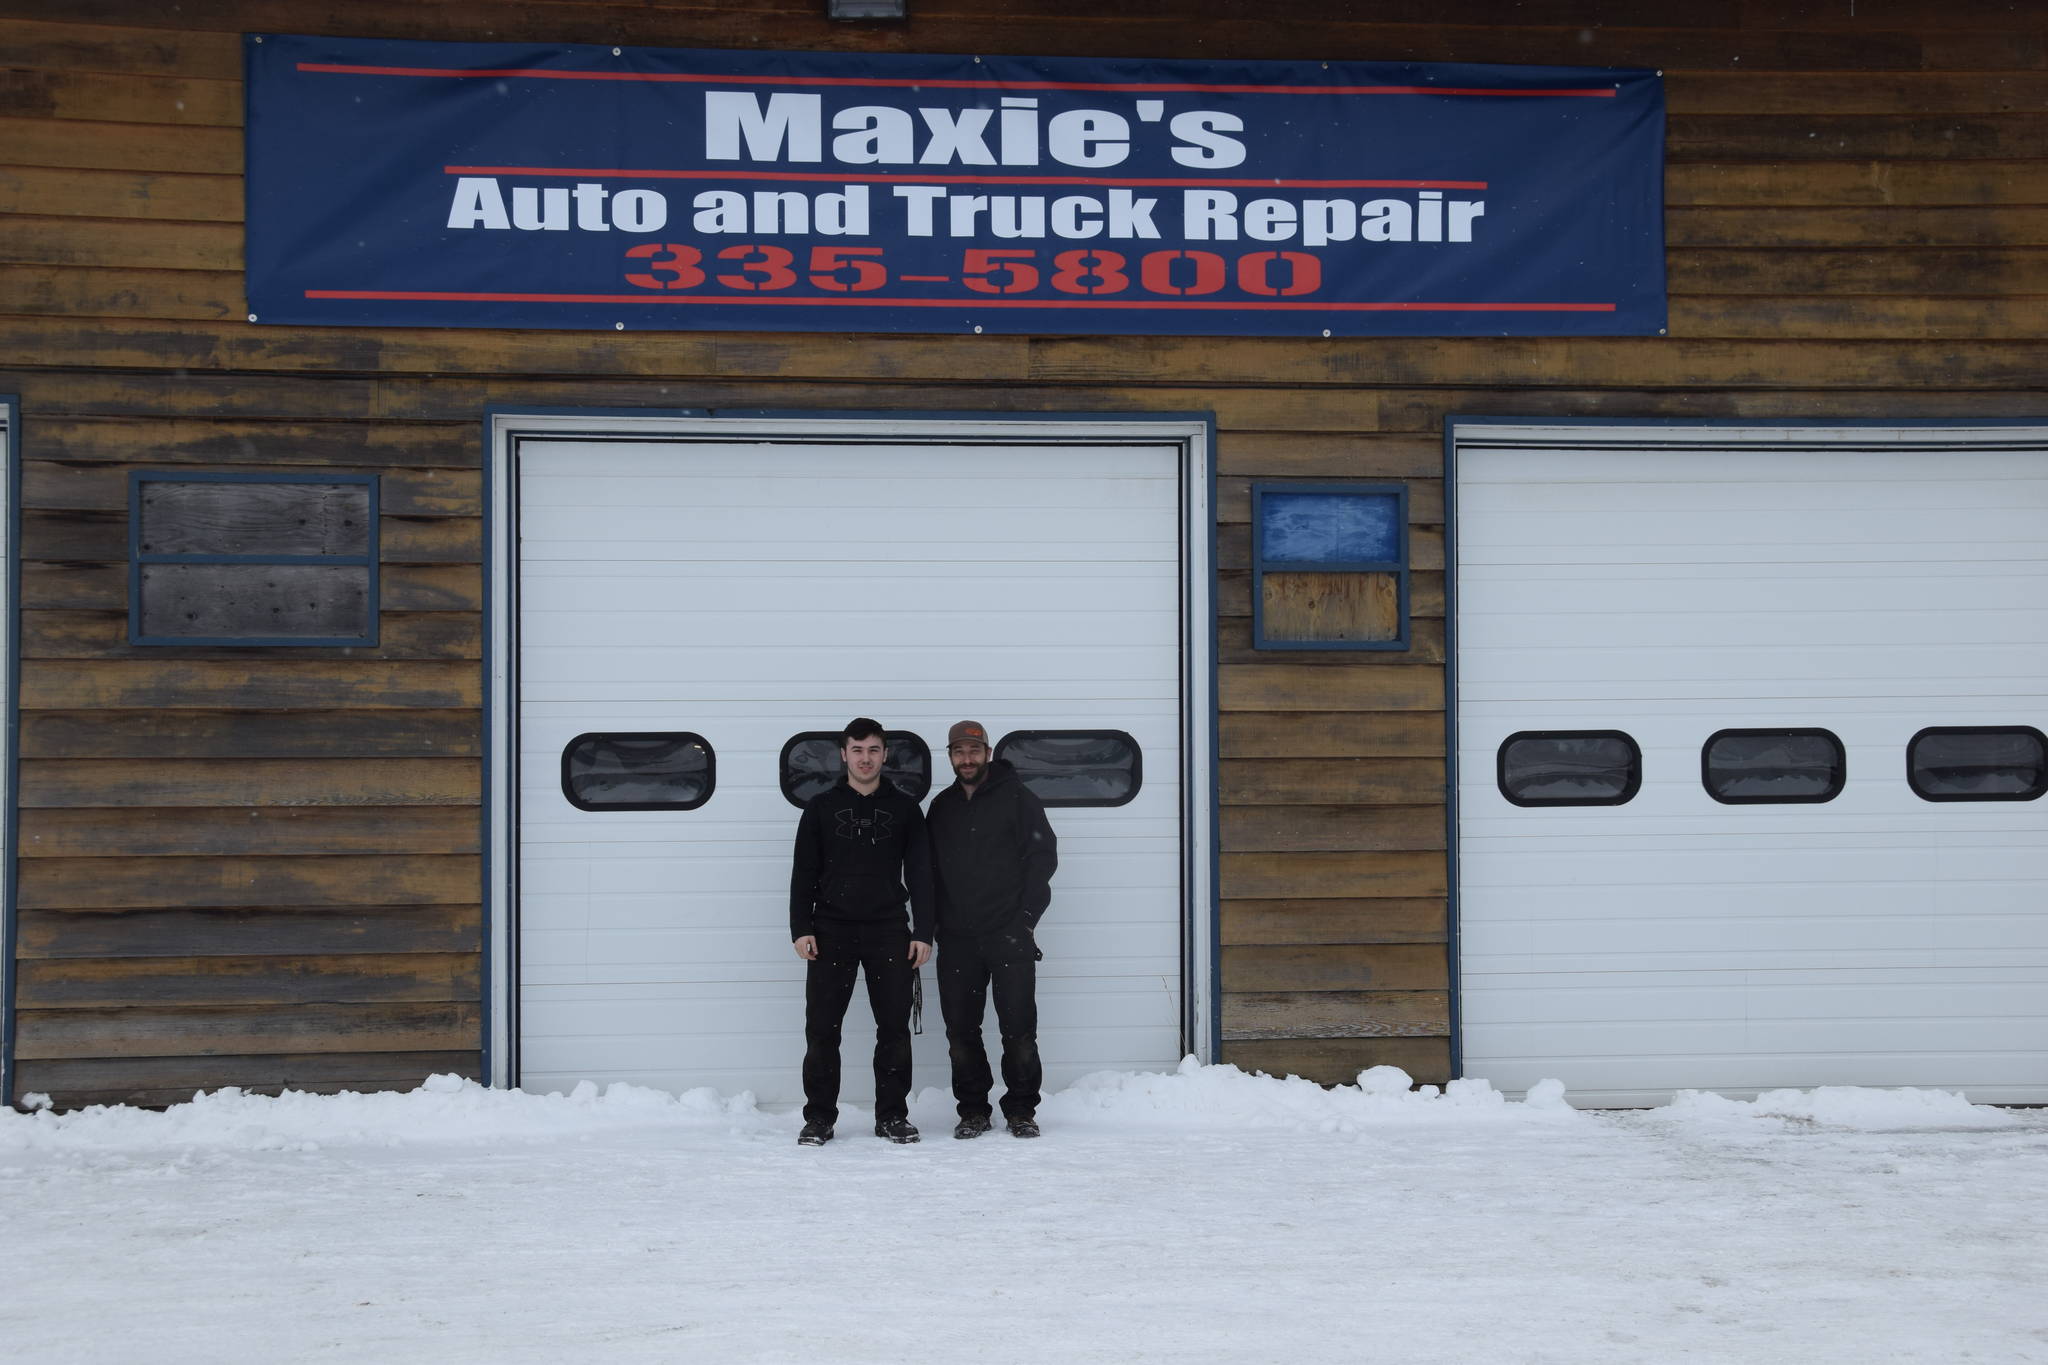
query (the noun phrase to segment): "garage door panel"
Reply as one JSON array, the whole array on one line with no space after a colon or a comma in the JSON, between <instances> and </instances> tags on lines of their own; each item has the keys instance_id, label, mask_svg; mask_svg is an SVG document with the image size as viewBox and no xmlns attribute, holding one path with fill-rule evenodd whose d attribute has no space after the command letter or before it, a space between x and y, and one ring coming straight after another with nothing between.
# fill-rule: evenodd
<instances>
[{"instance_id":1,"label":"garage door panel","mask_svg":"<svg viewBox=\"0 0 2048 1365\"><path fill-rule=\"evenodd\" d=\"M949 780L942 744L950 722L974 714L998 736L1014 729L1122 729L1139 740L1147 780L1127 807L1054 809L1062 854L1051 913L1041 931L1041 1036L1050 1069L1113 1064L1169 1065L1179 1057L1183 944L1181 769L1181 490L1179 449L645 444L530 442L522 447L520 647L521 1069L529 1083L576 1076L749 1089L778 1104L798 1099L804 967L790 954L786 928L789 858L799 814L778 791L781 747L798 732L833 731L858 712L920 735L933 750L935 789ZM717 790L692 812L581 812L569 806L558 785L562 748L583 732L697 732L716 751ZM927 1033L914 1046L918 1085L942 1083L947 1068L931 968L927 970ZM846 1098L867 1099L866 1005L857 996L847 1027Z\"/></svg>"},{"instance_id":2,"label":"garage door panel","mask_svg":"<svg viewBox=\"0 0 2048 1365\"><path fill-rule=\"evenodd\" d=\"M1829 1083L1987 1085L2048 1100L2048 1072L2021 1070L2048 1024L2048 802L1928 804L1906 784L1905 746L1926 725L2043 724L2048 697L2048 448L1900 450L1885 437L1821 431L1772 449L1676 430L1671 440L1627 449L1620 437L1459 452L1457 550L1460 974L1466 1070L1514 1087L1556 1073L1580 1096L1656 1100L1674 1089ZM1826 805L1719 806L1701 786L1700 745L1720 728L1831 729L1845 746L1848 786ZM1494 786L1497 747L1513 731L1623 730L1641 746L1641 789L1625 806L1517 809Z\"/></svg>"}]
</instances>

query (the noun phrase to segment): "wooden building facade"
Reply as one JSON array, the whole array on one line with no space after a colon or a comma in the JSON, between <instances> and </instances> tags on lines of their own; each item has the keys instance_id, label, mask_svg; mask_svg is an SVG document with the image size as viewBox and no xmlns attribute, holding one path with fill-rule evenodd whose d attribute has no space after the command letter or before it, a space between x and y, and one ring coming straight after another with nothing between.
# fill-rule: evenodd
<instances>
[{"instance_id":1,"label":"wooden building facade","mask_svg":"<svg viewBox=\"0 0 2048 1365\"><path fill-rule=\"evenodd\" d=\"M0 385L19 452L11 1100L168 1103L207 1087L404 1088L439 1070L485 1075L485 414L499 407L1056 414L1214 414L1217 524L1220 1061L1340 1083L1382 1062L1439 1083L1454 1070L1446 784L1445 427L1454 414L1557 419L2048 420L2048 15L2027 0L1532 0L1445 7L1418 1L1282 9L1217 0L1099 5L1073 0L912 0L905 24L829 23L816 0L314 4L298 0L0 2ZM1641 66L1662 69L1668 87L1668 338L1287 340L269 328L244 321L241 34L260 31L389 38L690 47ZM130 642L130 472L136 471L378 475L380 633L374 648L145 646ZM1249 585L1251 484L1335 479L1406 486L1413 622L1406 650L1322 653L1254 650Z\"/></svg>"}]
</instances>

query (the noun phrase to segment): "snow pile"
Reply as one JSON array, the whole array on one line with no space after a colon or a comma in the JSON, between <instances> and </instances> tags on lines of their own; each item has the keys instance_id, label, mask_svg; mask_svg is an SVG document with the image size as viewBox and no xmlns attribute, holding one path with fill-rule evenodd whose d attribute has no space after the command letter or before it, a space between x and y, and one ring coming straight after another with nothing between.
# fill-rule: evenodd
<instances>
[{"instance_id":1,"label":"snow pile","mask_svg":"<svg viewBox=\"0 0 2048 1365\"><path fill-rule=\"evenodd\" d=\"M290 1090L273 1098L227 1088L160 1111L99 1105L67 1113L0 1111L0 1151L39 1149L104 1150L185 1146L250 1150L317 1150L323 1143L394 1147L408 1144L549 1139L627 1127L674 1126L741 1132L788 1126L791 1120L759 1112L749 1091L727 1099L708 1087L678 1095L619 1083L602 1090L586 1080L567 1095L491 1089L451 1074L435 1075L411 1092L317 1094Z\"/></svg>"},{"instance_id":2,"label":"snow pile","mask_svg":"<svg viewBox=\"0 0 2048 1365\"><path fill-rule=\"evenodd\" d=\"M1409 1075L1395 1066L1376 1066L1359 1074L1356 1088L1330 1089L1292 1075L1283 1079L1243 1071L1232 1065L1203 1065L1190 1056L1172 1073L1097 1072L1043 1102L1040 1117L1058 1125L1349 1132L1391 1124L1571 1120L1576 1114L1565 1103L1562 1083L1547 1080L1532 1088L1523 1104L1511 1104L1484 1079L1455 1080L1442 1090L1432 1084L1415 1088Z\"/></svg>"},{"instance_id":3,"label":"snow pile","mask_svg":"<svg viewBox=\"0 0 2048 1365\"><path fill-rule=\"evenodd\" d=\"M1666 1107L1651 1111L1648 1116L1674 1122L1712 1124L1740 1123L1758 1119L1775 1119L1842 1129L1876 1132L1935 1128L2003 1128L2023 1125L2024 1120L2014 1112L1971 1103L1959 1093L1933 1089L1826 1086L1810 1090L1782 1089L1765 1092L1752 1101L1735 1100L1704 1091L1681 1090Z\"/></svg>"}]
</instances>

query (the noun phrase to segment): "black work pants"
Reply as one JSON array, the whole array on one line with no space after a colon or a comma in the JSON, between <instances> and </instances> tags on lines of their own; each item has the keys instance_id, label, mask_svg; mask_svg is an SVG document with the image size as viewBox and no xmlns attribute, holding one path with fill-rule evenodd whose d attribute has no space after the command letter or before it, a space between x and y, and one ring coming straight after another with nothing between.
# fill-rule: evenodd
<instances>
[{"instance_id":1,"label":"black work pants","mask_svg":"<svg viewBox=\"0 0 2048 1365\"><path fill-rule=\"evenodd\" d=\"M910 1023L913 971L908 958L909 930L903 922L830 921L820 917L817 927L818 956L807 963L805 1036L806 1050L802 1071L806 1101L803 1112L806 1121L831 1125L837 1122L841 1066L842 1023L854 991L857 972L865 973L870 1006L876 1023L874 1064L877 1122L906 1117L912 1060Z\"/></svg>"},{"instance_id":2,"label":"black work pants","mask_svg":"<svg viewBox=\"0 0 2048 1365\"><path fill-rule=\"evenodd\" d=\"M989 992L992 987L1002 1051L1001 1069L1006 1091L1000 1103L1005 1118L1032 1118L1039 1103L1043 1077L1036 1036L1035 971L1037 952L1032 934L1022 927L1003 934L942 936L938 949L937 980L948 1041L954 1094L961 1118L990 1118L989 1096L994 1081L983 1039L983 1021Z\"/></svg>"}]
</instances>

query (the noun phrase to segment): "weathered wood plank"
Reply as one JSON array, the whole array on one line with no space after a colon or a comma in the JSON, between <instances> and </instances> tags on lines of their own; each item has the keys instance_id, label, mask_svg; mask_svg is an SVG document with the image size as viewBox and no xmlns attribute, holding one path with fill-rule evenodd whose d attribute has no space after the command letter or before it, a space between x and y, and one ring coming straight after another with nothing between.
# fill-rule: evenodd
<instances>
[{"instance_id":1,"label":"weathered wood plank","mask_svg":"<svg viewBox=\"0 0 2048 1365\"><path fill-rule=\"evenodd\" d=\"M21 604L25 610L54 609L126 611L128 566L120 563L30 561L22 565ZM388 612L466 612L480 610L482 603L482 567L467 565L384 565L380 577L381 607Z\"/></svg>"},{"instance_id":2,"label":"weathered wood plank","mask_svg":"<svg viewBox=\"0 0 2048 1365\"><path fill-rule=\"evenodd\" d=\"M2033 205L2048 203L2048 161L1895 161L1873 160L1837 163L1683 163L1667 168L1666 197L1669 206L1868 206Z\"/></svg>"},{"instance_id":3,"label":"weathered wood plank","mask_svg":"<svg viewBox=\"0 0 2048 1365\"><path fill-rule=\"evenodd\" d=\"M1861 114L1810 114L1781 117L1700 114L1673 116L1667 122L1667 155L1675 162L1688 160L1825 161L1883 159L2025 159L2036 155L2048 133L2048 114L2024 113L1934 113L1888 116Z\"/></svg>"},{"instance_id":4,"label":"weathered wood plank","mask_svg":"<svg viewBox=\"0 0 2048 1365\"><path fill-rule=\"evenodd\" d=\"M0 115L180 126L239 127L242 122L242 87L240 81L17 69L0 71Z\"/></svg>"},{"instance_id":5,"label":"weathered wood plank","mask_svg":"<svg viewBox=\"0 0 2048 1365\"><path fill-rule=\"evenodd\" d=\"M1443 470L1442 442L1408 436L1345 435L1310 432L1232 432L1217 440L1215 458L1219 479L1239 478L1441 479Z\"/></svg>"},{"instance_id":6,"label":"weathered wood plank","mask_svg":"<svg viewBox=\"0 0 2048 1365\"><path fill-rule=\"evenodd\" d=\"M1221 892L1224 899L1290 899L1395 897L1400 898L1436 897L1446 895L1446 856L1439 852L1300 852L1296 853L1233 853L1220 856Z\"/></svg>"},{"instance_id":7,"label":"weathered wood plank","mask_svg":"<svg viewBox=\"0 0 2048 1365\"><path fill-rule=\"evenodd\" d=\"M1366 851L1443 849L1447 844L1445 810L1442 805L1392 806L1305 805L1273 806L1225 806L1220 813L1222 852Z\"/></svg>"},{"instance_id":8,"label":"weathered wood plank","mask_svg":"<svg viewBox=\"0 0 2048 1365\"><path fill-rule=\"evenodd\" d=\"M18 873L18 904L22 909L255 907L284 908L414 903L459 904L481 899L481 862L475 855L382 855L342 857L145 857L24 859Z\"/></svg>"},{"instance_id":9,"label":"weathered wood plank","mask_svg":"<svg viewBox=\"0 0 2048 1365\"><path fill-rule=\"evenodd\" d=\"M314 1004L209 1008L151 1008L22 1010L17 1013L16 1056L21 1061L105 1057L198 1056L220 1054L460 1051L481 1047L481 1005L474 1002Z\"/></svg>"},{"instance_id":10,"label":"weathered wood plank","mask_svg":"<svg viewBox=\"0 0 2048 1365\"><path fill-rule=\"evenodd\" d=\"M179 417L220 419L277 418L303 422L338 419L363 419L384 415L377 410L394 395L389 381L328 376L317 379L271 375L174 374L168 367L154 366L144 373L50 373L32 365L0 372L0 388L21 395L25 408L35 411L40 419L103 416L158 420ZM431 381L418 381L416 387L431 391L439 387ZM462 418L460 412L443 412L443 419ZM470 410L468 420L474 421L479 408Z\"/></svg>"},{"instance_id":11,"label":"weathered wood plank","mask_svg":"<svg viewBox=\"0 0 2048 1365\"><path fill-rule=\"evenodd\" d=\"M75 659L213 659L247 656L250 647L136 646L127 643L127 612L34 611L21 613L22 658ZM386 612L381 615L379 645L336 649L336 655L349 658L385 660L481 659L481 619L468 613L414 613Z\"/></svg>"},{"instance_id":12,"label":"weathered wood plank","mask_svg":"<svg viewBox=\"0 0 2048 1365\"><path fill-rule=\"evenodd\" d=\"M1789 391L1772 395L1724 390L1697 390L1681 393L1654 393L1645 391L1531 388L1500 390L1391 391L1382 396L1382 419L1390 430L1441 431L1447 417L1496 415L1512 418L1582 418L1759 419L1770 422L1804 419L1835 423L1847 418L1982 419L1990 408L2003 417L2048 416L2048 391L2018 389L2000 393L1988 404L1984 396L1923 387L1835 394L1813 391Z\"/></svg>"},{"instance_id":13,"label":"weathered wood plank","mask_svg":"<svg viewBox=\"0 0 2048 1365\"><path fill-rule=\"evenodd\" d=\"M152 462L135 465L28 458L22 464L21 507L51 510L126 511L130 472L135 469L174 474L248 471L247 464L177 462L169 469ZM431 517L441 516L480 517L482 473L472 469L381 469L374 467L342 465L319 469L319 473L378 475L379 509L384 516ZM293 473L313 473L295 466Z\"/></svg>"},{"instance_id":14,"label":"weathered wood plank","mask_svg":"<svg viewBox=\"0 0 2048 1365\"><path fill-rule=\"evenodd\" d=\"M1364 641L1395 642L1401 633L1402 615L1397 575L1390 573L1333 573L1270 571L1260 581L1265 638L1287 641L1350 642Z\"/></svg>"},{"instance_id":15,"label":"weathered wood plank","mask_svg":"<svg viewBox=\"0 0 2048 1365\"><path fill-rule=\"evenodd\" d=\"M1316 805L1441 806L1445 798L1445 767L1442 758L1319 758L1224 759L1219 765L1218 783L1221 802L1226 806L1311 806Z\"/></svg>"},{"instance_id":16,"label":"weathered wood plank","mask_svg":"<svg viewBox=\"0 0 2048 1365\"><path fill-rule=\"evenodd\" d=\"M1448 965L1445 948L1436 944L1377 944L1359 945L1224 946L1220 958L1224 994L1246 991L1442 991L1448 989Z\"/></svg>"},{"instance_id":17,"label":"weathered wood plank","mask_svg":"<svg viewBox=\"0 0 2048 1365\"><path fill-rule=\"evenodd\" d=\"M111 270L71 266L0 265L0 297L7 298L12 312L31 315L168 320L187 319L226 320L247 314L237 276L177 270Z\"/></svg>"},{"instance_id":18,"label":"weathered wood plank","mask_svg":"<svg viewBox=\"0 0 2048 1365\"><path fill-rule=\"evenodd\" d=\"M2002 206L1988 207L1803 207L1789 208L1723 207L1670 208L1665 215L1667 242L1671 248L1737 248L1755 250L1792 247L1892 249L1930 247L2038 247L2048 242L2048 208Z\"/></svg>"},{"instance_id":19,"label":"weathered wood plank","mask_svg":"<svg viewBox=\"0 0 2048 1365\"><path fill-rule=\"evenodd\" d=\"M1284 712L1442 711L1444 703L1444 676L1441 668L1424 666L1335 669L1278 661L1265 663L1228 665L1218 668L1220 705L1223 711Z\"/></svg>"},{"instance_id":20,"label":"weathered wood plank","mask_svg":"<svg viewBox=\"0 0 2048 1365\"><path fill-rule=\"evenodd\" d=\"M235 1086L251 1093L275 1094L285 1090L324 1093L414 1089L430 1075L450 1073L481 1080L481 1053L472 1051L349 1053L324 1055L95 1058L21 1062L15 1070L16 1101L30 1092L48 1095L59 1110L98 1104L164 1107L190 1100L197 1093Z\"/></svg>"},{"instance_id":21,"label":"weathered wood plank","mask_svg":"<svg viewBox=\"0 0 2048 1365\"><path fill-rule=\"evenodd\" d=\"M478 854L482 849L478 807L472 806L408 807L39 808L21 811L18 845L22 858L66 858L119 856L330 855L353 854L404 855Z\"/></svg>"},{"instance_id":22,"label":"weathered wood plank","mask_svg":"<svg viewBox=\"0 0 2048 1365\"><path fill-rule=\"evenodd\" d=\"M181 33L160 28L107 26L10 18L0 21L0 65L22 68L231 80L241 77L240 45L231 34Z\"/></svg>"},{"instance_id":23,"label":"weathered wood plank","mask_svg":"<svg viewBox=\"0 0 2048 1365\"><path fill-rule=\"evenodd\" d=\"M156 466L176 463L233 470L249 466L331 466L364 473L422 468L479 469L482 455L478 422L432 424L210 420L151 416L60 418L40 416L32 431L24 432L24 457L30 461ZM428 495L466 485L408 482ZM393 497L389 479L382 496ZM392 511L407 510L387 502Z\"/></svg>"},{"instance_id":24,"label":"weathered wood plank","mask_svg":"<svg viewBox=\"0 0 2048 1365\"><path fill-rule=\"evenodd\" d=\"M1321 668L1351 672L1441 664L1446 656L1446 634L1443 620L1411 618L1409 643L1406 649L1370 651L1334 650L1273 651L1256 649L1252 642L1252 624L1249 616L1225 617L1218 620L1219 662L1224 666L1255 666L1262 661L1286 655L1291 666L1303 668Z\"/></svg>"},{"instance_id":25,"label":"weathered wood plank","mask_svg":"<svg viewBox=\"0 0 2048 1365\"><path fill-rule=\"evenodd\" d=\"M1448 993L1434 991L1375 991L1367 992L1257 992L1225 994L1222 1000L1222 1036L1226 1042L1255 1039L1420 1037L1441 1038L1450 1036Z\"/></svg>"},{"instance_id":26,"label":"weathered wood plank","mask_svg":"<svg viewBox=\"0 0 2048 1365\"><path fill-rule=\"evenodd\" d=\"M1227 759L1278 758L1435 758L1443 755L1444 725L1442 715L1430 712L1390 712L1386 713L1234 712L1220 718L1220 755Z\"/></svg>"},{"instance_id":27,"label":"weathered wood plank","mask_svg":"<svg viewBox=\"0 0 2048 1365\"><path fill-rule=\"evenodd\" d=\"M481 764L473 758L373 759L24 759L19 766L22 808L197 806L410 806L470 805L480 801Z\"/></svg>"},{"instance_id":28,"label":"weathered wood plank","mask_svg":"<svg viewBox=\"0 0 2048 1365\"><path fill-rule=\"evenodd\" d=\"M242 184L239 177L69 168L0 166L0 212L55 217L126 218L167 221L241 222Z\"/></svg>"},{"instance_id":29,"label":"weathered wood plank","mask_svg":"<svg viewBox=\"0 0 2048 1365\"><path fill-rule=\"evenodd\" d=\"M481 754L481 714L477 710L426 710L314 711L179 711L151 710L23 711L18 752L25 758L378 758L473 757ZM332 820L375 819L374 813L334 813ZM132 824L137 817L125 814L121 820Z\"/></svg>"},{"instance_id":30,"label":"weathered wood plank","mask_svg":"<svg viewBox=\"0 0 2048 1365\"><path fill-rule=\"evenodd\" d=\"M475 663L434 661L346 662L251 659L238 662L174 661L160 663L124 660L80 661L29 660L22 663L19 702L24 710L65 710L85 708L258 709L466 709L481 706L482 671Z\"/></svg>"},{"instance_id":31,"label":"weathered wood plank","mask_svg":"<svg viewBox=\"0 0 2048 1365\"><path fill-rule=\"evenodd\" d=\"M16 217L0 220L0 262L45 266L110 266L125 269L224 271L240 271L242 229L239 224L163 223L134 220L72 220L60 217ZM120 357L132 366L145 358L140 351Z\"/></svg>"},{"instance_id":32,"label":"weathered wood plank","mask_svg":"<svg viewBox=\"0 0 2048 1365\"><path fill-rule=\"evenodd\" d=\"M1445 943L1448 906L1442 898L1409 898L1298 900L1226 900L1221 903L1221 943L1233 945L1343 944L1384 943Z\"/></svg>"},{"instance_id":33,"label":"weathered wood plank","mask_svg":"<svg viewBox=\"0 0 2048 1365\"><path fill-rule=\"evenodd\" d=\"M1959 341L1987 338L2038 336L2041 332L2041 301L2027 298L1896 298L1876 295L1790 296L1736 295L1672 299L1668 323L1672 336L1781 338L1790 335L1872 338L1946 338Z\"/></svg>"},{"instance_id":34,"label":"weathered wood plank","mask_svg":"<svg viewBox=\"0 0 2048 1365\"><path fill-rule=\"evenodd\" d=\"M19 955L23 958L135 958L280 955L440 953L472 955L481 951L483 918L481 905L411 905L310 910L243 909L25 910L18 917Z\"/></svg>"},{"instance_id":35,"label":"weathered wood plank","mask_svg":"<svg viewBox=\"0 0 2048 1365\"><path fill-rule=\"evenodd\" d=\"M1410 608L1412 617L1442 619L1445 614L1445 574L1440 570L1410 572ZM1249 571L1241 568L1219 572L1216 577L1216 611L1219 618L1246 617L1251 616Z\"/></svg>"},{"instance_id":36,"label":"weathered wood plank","mask_svg":"<svg viewBox=\"0 0 2048 1365\"><path fill-rule=\"evenodd\" d=\"M118 562L128 555L128 518L122 512L25 509L21 516L21 556L26 560ZM477 517L432 517L384 516L380 521L380 560L385 563L481 563L483 520Z\"/></svg>"},{"instance_id":37,"label":"weathered wood plank","mask_svg":"<svg viewBox=\"0 0 2048 1365\"><path fill-rule=\"evenodd\" d=\"M474 953L415 954L285 955L111 959L30 959L18 963L16 980L18 1008L50 1010L326 1003L425 1002L480 999L480 955Z\"/></svg>"},{"instance_id":38,"label":"weathered wood plank","mask_svg":"<svg viewBox=\"0 0 2048 1365\"><path fill-rule=\"evenodd\" d=\"M1355 1085L1359 1072L1377 1065L1397 1066L1419 1084L1445 1085L1451 1078L1449 1039L1395 1038L1300 1040L1246 1040L1224 1043L1223 1060L1244 1069L1279 1076L1295 1075L1326 1085Z\"/></svg>"},{"instance_id":39,"label":"weathered wood plank","mask_svg":"<svg viewBox=\"0 0 2048 1365\"><path fill-rule=\"evenodd\" d=\"M241 128L180 127L64 121L43 118L0 116L0 145L5 145L7 162L18 166L202 174L239 175L243 168L243 136Z\"/></svg>"},{"instance_id":40,"label":"weathered wood plank","mask_svg":"<svg viewBox=\"0 0 2048 1365\"><path fill-rule=\"evenodd\" d=\"M2037 72L1960 73L1935 71L1842 73L1823 71L1793 73L1733 71L1669 71L1665 78L1667 106L1672 116L1710 115L1859 115L1994 114L2031 112L2048 106L2048 74ZM2023 30L2024 24L2009 21L2010 27Z\"/></svg>"}]
</instances>

